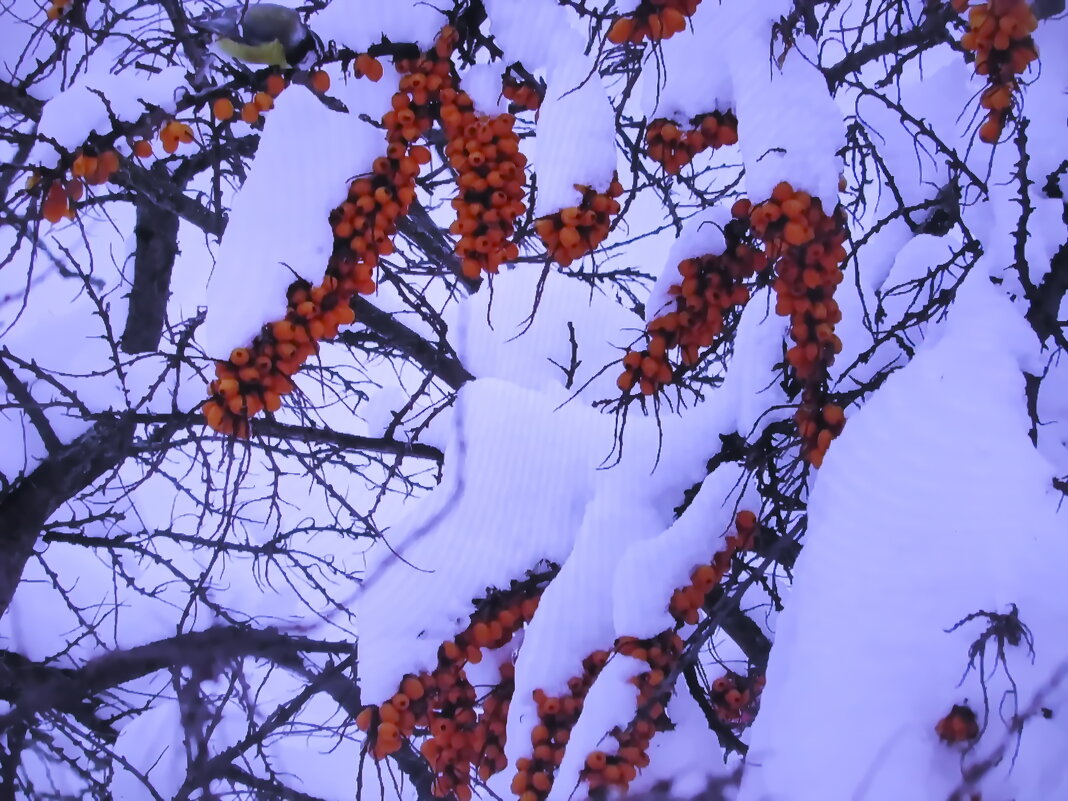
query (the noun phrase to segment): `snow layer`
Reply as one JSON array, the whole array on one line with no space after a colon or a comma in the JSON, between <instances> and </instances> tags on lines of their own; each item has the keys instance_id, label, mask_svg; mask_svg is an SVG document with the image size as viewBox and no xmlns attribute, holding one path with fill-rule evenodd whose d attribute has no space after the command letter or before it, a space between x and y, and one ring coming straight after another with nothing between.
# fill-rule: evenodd
<instances>
[{"instance_id":1,"label":"snow layer","mask_svg":"<svg viewBox=\"0 0 1068 801\"><path fill-rule=\"evenodd\" d=\"M390 550L380 550L377 564L369 565L367 590L357 599L360 609L369 610L360 617L360 681L365 703L379 703L395 692L402 675L434 666L438 645L465 628L473 599L482 596L487 587L505 587L543 559L562 562L571 550L591 488L590 481L598 456L589 437L600 428L592 411L573 406L553 411L564 398L526 390L498 379L482 379L466 385L460 392L463 416L457 415L457 432L447 451L443 481L397 531L386 534ZM403 606L390 600L404 598Z\"/></svg>"},{"instance_id":2,"label":"snow layer","mask_svg":"<svg viewBox=\"0 0 1068 801\"><path fill-rule=\"evenodd\" d=\"M310 19L310 25L324 41L332 41L361 53L384 39L396 43L415 43L425 50L432 46L438 33L447 22L445 16L430 3L411 0L351 0L345 3L332 3Z\"/></svg>"},{"instance_id":3,"label":"snow layer","mask_svg":"<svg viewBox=\"0 0 1068 801\"><path fill-rule=\"evenodd\" d=\"M640 320L598 291L590 292L587 284L554 271L544 274L536 265L523 265L494 277L492 293L479 292L465 300L448 315L451 342L469 371L478 377L497 377L531 389L564 388L567 382L566 370L572 368L572 348L568 324L574 328L576 366L570 388L584 402L614 395L618 371L612 367L602 372L603 368L621 358L623 346L631 340ZM466 342L458 341L459 326L454 323L460 313L466 317L468 329ZM538 284L543 280L541 298L537 300Z\"/></svg>"},{"instance_id":4,"label":"snow layer","mask_svg":"<svg viewBox=\"0 0 1068 801\"><path fill-rule=\"evenodd\" d=\"M549 0L490 0L486 5L493 35L504 51L506 64L519 60L530 71L545 70L547 74L547 92L538 117L536 143L530 154L537 180L535 215L541 217L578 203L581 195L574 185L591 186L601 191L608 188L616 169L616 149L605 145L615 139L614 112L593 58L585 54L585 40L571 25L565 9Z\"/></svg>"},{"instance_id":5,"label":"snow layer","mask_svg":"<svg viewBox=\"0 0 1068 801\"><path fill-rule=\"evenodd\" d=\"M537 720L537 708L531 696L535 689L541 689L551 696L567 695L567 679L582 675L581 660L596 650L610 650L617 634L613 619L613 576L619 559L630 545L657 534L666 524L665 516L647 503L636 505L627 493L601 491L587 507L575 547L558 576L545 592L534 620L527 628L517 662L516 687L510 710L506 753L512 764L517 758L530 756L532 750L530 733Z\"/></svg>"},{"instance_id":6,"label":"snow layer","mask_svg":"<svg viewBox=\"0 0 1068 801\"><path fill-rule=\"evenodd\" d=\"M660 58L647 61L642 74L642 108L648 120L662 117L686 124L695 116L716 110L725 111L734 107L734 90L724 48L709 45L711 36L729 38L733 33L724 27L733 23L721 4L713 2L704 2L698 8L686 30L660 43Z\"/></svg>"},{"instance_id":7,"label":"snow layer","mask_svg":"<svg viewBox=\"0 0 1068 801\"><path fill-rule=\"evenodd\" d=\"M944 328L855 415L827 457L810 499L807 543L796 567L796 585L780 621L740 801L776 801L862 797L870 801L945 799L961 781L960 753L938 742L933 725L957 702L982 710L981 692L973 672L960 687L971 641L986 628L981 619L951 634L945 631L967 615L982 610L1006 613L1014 602L1035 637L1034 664L1022 648L1008 648L1008 665L1018 685L1021 709L1068 658L1068 649L1060 633L1068 602L1045 588L1055 585L1068 548L1065 517L1050 489L1050 468L1028 441L1021 366L1031 366L1034 339L1004 298L979 274L965 284ZM1038 801L1068 794L1068 775L1059 756L1068 740L1063 716L1029 722L1014 772L1006 762L992 770L982 795ZM979 760L1009 735L996 710L1008 683L995 669L992 643L987 662L991 704L990 728L966 765Z\"/></svg>"},{"instance_id":8,"label":"snow layer","mask_svg":"<svg viewBox=\"0 0 1068 801\"><path fill-rule=\"evenodd\" d=\"M510 102L502 95L502 82L503 68L498 64L480 64L472 66L463 72L460 77L460 82L463 89L471 98L478 113L488 115L493 115L505 113Z\"/></svg>"},{"instance_id":9,"label":"snow layer","mask_svg":"<svg viewBox=\"0 0 1068 801\"><path fill-rule=\"evenodd\" d=\"M250 341L263 324L284 314L286 288L300 276L317 285L324 275L334 238L326 217L344 199L350 179L369 170L374 159L383 154L385 147L381 131L359 119L358 113L371 111L374 116L388 105L396 77L390 68L377 84L363 79L346 83L334 76L332 94L345 103L352 113L340 113L330 110L305 88L294 85L277 98L275 108L268 113L259 148L248 177L233 201L228 224L208 287L208 315L196 337L209 355L219 358ZM235 299L240 299L240 313L235 313Z\"/></svg>"},{"instance_id":10,"label":"snow layer","mask_svg":"<svg viewBox=\"0 0 1068 801\"><path fill-rule=\"evenodd\" d=\"M102 72L92 72L81 77L70 87L51 98L44 106L37 132L39 139L30 152L28 162L49 168L56 167L62 152L72 152L84 144L90 133L107 134L113 130L113 118L120 121L134 121L147 111L146 103L168 111L174 111L181 89L187 84L184 68L166 68L146 79L146 74L133 69L116 75Z\"/></svg>"},{"instance_id":11,"label":"snow layer","mask_svg":"<svg viewBox=\"0 0 1068 801\"><path fill-rule=\"evenodd\" d=\"M675 589L688 585L691 571L701 564L706 564L721 547L730 531L734 515L738 508L739 494L744 474L736 463L727 463L706 478L700 490L687 510L673 525L657 537L640 542L629 548L621 561L614 580L616 605L614 614L617 633L642 638L652 637L674 626L674 621L667 608L667 603Z\"/></svg>"},{"instance_id":12,"label":"snow layer","mask_svg":"<svg viewBox=\"0 0 1068 801\"><path fill-rule=\"evenodd\" d=\"M795 49L789 50L780 68L768 61L771 17L759 14L747 2L724 5L724 24L731 32L726 44L739 122L739 141L745 165L745 184L748 195L755 201L767 198L776 184L784 180L822 200L825 208L831 210L837 203L837 184L841 166L837 152L844 144L844 127L841 114L820 71ZM767 3L766 14L771 14L780 3Z\"/></svg>"}]
</instances>

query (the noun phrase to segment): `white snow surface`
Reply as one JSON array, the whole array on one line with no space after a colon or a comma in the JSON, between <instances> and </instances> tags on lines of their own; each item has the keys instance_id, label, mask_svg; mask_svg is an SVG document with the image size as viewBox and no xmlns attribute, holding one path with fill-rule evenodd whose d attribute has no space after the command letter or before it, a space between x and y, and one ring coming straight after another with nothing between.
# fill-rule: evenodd
<instances>
[{"instance_id":1,"label":"white snow surface","mask_svg":"<svg viewBox=\"0 0 1068 801\"><path fill-rule=\"evenodd\" d=\"M635 658L617 654L607 663L586 697L582 714L571 732L566 752L546 801L562 801L571 797L579 783L579 775L588 754L596 750L613 753L618 749L618 742L606 733L617 726L626 727L633 719L637 705L638 693L637 687L630 683L630 679L648 670L648 664Z\"/></svg>"},{"instance_id":2,"label":"white snow surface","mask_svg":"<svg viewBox=\"0 0 1068 801\"><path fill-rule=\"evenodd\" d=\"M614 141L614 111L593 59L584 53L585 39L571 25L565 9L549 0L490 0L486 5L493 35L505 53L505 63L520 61L530 71L544 70L547 74L547 91L538 116L536 140L530 153L537 184L535 215L541 217L577 204L582 196L575 184L606 190L616 169L616 151L604 143Z\"/></svg>"},{"instance_id":3,"label":"white snow surface","mask_svg":"<svg viewBox=\"0 0 1068 801\"><path fill-rule=\"evenodd\" d=\"M538 720L537 707L532 698L534 689L541 689L551 696L568 695L567 680L582 675L581 660L597 650L610 650L617 634L613 619L613 578L618 561L630 545L657 534L668 523L665 514L649 503L635 504L629 495L635 488L631 486L599 492L586 508L574 549L557 577L544 592L535 620L527 627L517 663L516 686L510 710L506 752L511 762L532 752L530 732Z\"/></svg>"},{"instance_id":4,"label":"white snow surface","mask_svg":"<svg viewBox=\"0 0 1068 801\"><path fill-rule=\"evenodd\" d=\"M549 74L546 94L539 113L536 138L532 156L537 183L535 215L541 217L578 204L582 195L576 186L588 186L600 191L607 189L616 171L616 151L604 144L614 140L615 117L608 96L591 60L579 51L554 65Z\"/></svg>"},{"instance_id":5,"label":"white snow surface","mask_svg":"<svg viewBox=\"0 0 1068 801\"><path fill-rule=\"evenodd\" d=\"M132 70L118 74L94 71L81 76L68 88L49 99L44 105L38 129L39 140L33 147L28 158L29 163L48 168L56 166L62 154L57 146L69 154L82 146L91 133L108 134L113 130L112 117L121 122L136 120L148 110L146 103L173 112L186 84L185 70L179 67L170 67L151 74Z\"/></svg>"},{"instance_id":6,"label":"white snow surface","mask_svg":"<svg viewBox=\"0 0 1068 801\"><path fill-rule=\"evenodd\" d=\"M373 160L385 152L383 132L358 118L361 109L386 109L396 81L395 72L389 67L378 84L362 79L346 83L335 75L331 92L353 112L346 115L329 109L304 87L292 86L278 97L274 108L268 112L257 155L246 181L234 197L229 220L208 286L208 315L196 337L209 355L222 359L234 348L248 344L264 323L280 318L284 312L286 288L299 277L317 285L323 278L334 238L327 220L330 211L345 199L350 178L369 171ZM234 300L240 298L240 313L235 313ZM301 148L291 146L295 138L303 141Z\"/></svg>"},{"instance_id":7,"label":"white snow surface","mask_svg":"<svg viewBox=\"0 0 1068 801\"><path fill-rule=\"evenodd\" d=\"M1068 660L1068 649L1059 633L1068 603L1048 591L1068 550L1065 515L1049 488L1050 468L1028 441L1021 368L1029 365L1034 339L1004 298L980 274L966 282L944 328L855 415L827 457L811 497L806 547L796 566L796 583L778 628L760 714L754 727L740 801L796 801L809 798L944 799L961 783L960 753L938 742L933 725L953 704L967 701L982 711L981 691L974 671L959 687L971 642L986 628L981 618L950 634L945 631L967 615L982 610L1005 613L1014 603L1036 639L1033 665L1025 646L1007 649L1008 665L1018 686L1021 711ZM1068 739L1063 719L1028 722L1014 771L1005 760L981 784L984 796L1040 801L1068 794L1068 774L1059 758ZM1008 682L994 667L992 650L987 662L992 711L987 732L965 764L979 761L1010 736L996 709Z\"/></svg>"},{"instance_id":8,"label":"white snow surface","mask_svg":"<svg viewBox=\"0 0 1068 801\"><path fill-rule=\"evenodd\" d=\"M373 45L378 44L385 38L394 43L415 43L425 50L433 45L438 33L447 22L445 16L431 3L408 0L348 0L348 2L333 2L311 18L310 25L324 41L332 41L358 52L364 52Z\"/></svg>"},{"instance_id":9,"label":"white snow surface","mask_svg":"<svg viewBox=\"0 0 1068 801\"><path fill-rule=\"evenodd\" d=\"M650 58L642 75L642 107L647 119L666 118L685 125L695 116L713 111L725 111L734 108L734 91L725 48L709 46L709 33L714 31L716 36L726 39L733 35L728 26L734 24L727 9L715 2L703 2L692 17L686 30L660 43L659 59Z\"/></svg>"},{"instance_id":10,"label":"white snow surface","mask_svg":"<svg viewBox=\"0 0 1068 801\"><path fill-rule=\"evenodd\" d=\"M374 610L360 616L360 681L365 703L380 703L394 693L402 675L434 667L438 645L466 628L472 599L481 597L487 587L505 587L543 559L562 562L571 550L591 488L592 471L599 459L590 437L598 428L593 412L574 406L553 410L564 399L533 392L497 379L480 379L461 389L463 419L447 452L444 480L387 541L403 561L381 548L377 562L368 566L368 587L358 598L359 609ZM411 600L402 607L387 600L401 597Z\"/></svg>"},{"instance_id":11,"label":"white snow surface","mask_svg":"<svg viewBox=\"0 0 1068 801\"><path fill-rule=\"evenodd\" d=\"M751 9L750 4L736 3L723 15L731 33L726 44L739 124L739 142L745 165L745 185L748 196L756 202L769 197L775 185L784 180L820 199L826 209L833 209L838 199L837 183L841 167L837 151L843 146L845 132L842 116L821 72L794 48L787 53L781 67L768 64L768 20Z\"/></svg>"},{"instance_id":12,"label":"white snow surface","mask_svg":"<svg viewBox=\"0 0 1068 801\"><path fill-rule=\"evenodd\" d=\"M460 76L460 84L462 88L471 98L477 112L486 115L495 115L507 112L509 101L502 95L502 84L503 68L498 64L477 64L466 69Z\"/></svg>"},{"instance_id":13,"label":"white snow surface","mask_svg":"<svg viewBox=\"0 0 1068 801\"><path fill-rule=\"evenodd\" d=\"M573 365L569 324L574 328L576 367L570 389L583 401L592 401L615 393L616 368L602 369L622 356L622 347L629 343L642 321L599 291L589 292L588 284L551 270L545 277L537 265L522 265L493 277L493 293L479 292L464 300L448 315L450 342L459 353L467 369L477 377L497 377L534 390L566 388L568 370ZM468 328L466 341L459 340L457 320L463 314ZM534 309L539 285L542 279L541 297Z\"/></svg>"},{"instance_id":14,"label":"white snow surface","mask_svg":"<svg viewBox=\"0 0 1068 801\"><path fill-rule=\"evenodd\" d=\"M694 500L684 513L659 536L636 543L627 550L616 571L614 582L615 607L614 616L617 633L642 638L652 637L675 626L664 599L670 599L675 589L686 586L694 568L709 563L713 555L722 548L726 536L731 533L734 514L738 509L747 508L739 496L744 486L744 474L734 463L720 467L706 478Z\"/></svg>"}]
</instances>

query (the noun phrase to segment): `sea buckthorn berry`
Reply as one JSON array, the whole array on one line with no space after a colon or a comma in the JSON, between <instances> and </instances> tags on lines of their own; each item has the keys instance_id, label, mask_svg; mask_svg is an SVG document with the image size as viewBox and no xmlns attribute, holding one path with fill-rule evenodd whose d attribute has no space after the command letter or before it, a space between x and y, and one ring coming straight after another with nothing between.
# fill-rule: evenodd
<instances>
[{"instance_id":1,"label":"sea buckthorn berry","mask_svg":"<svg viewBox=\"0 0 1068 801\"><path fill-rule=\"evenodd\" d=\"M1025 71L1038 56L1037 48L1031 35L1038 25L1029 3L1024 0L989 0L971 7L968 15L969 29L960 40L963 48L974 53L976 74L987 76L988 88L981 94L980 105L989 112L978 133L981 140L991 145L1000 139L1005 126L1013 116L1013 98L1019 88L1017 76ZM961 13L968 9L967 4L954 2L954 8Z\"/></svg>"},{"instance_id":2,"label":"sea buckthorn berry","mask_svg":"<svg viewBox=\"0 0 1068 801\"><path fill-rule=\"evenodd\" d=\"M680 130L676 124L666 119L658 119L651 122L646 133L646 152L651 158L660 163L669 174L676 174L698 154L707 149L721 147L737 143L737 119L731 111L721 112L716 111L694 117L688 130Z\"/></svg>"},{"instance_id":3,"label":"sea buckthorn berry","mask_svg":"<svg viewBox=\"0 0 1068 801\"><path fill-rule=\"evenodd\" d=\"M522 79L506 73L502 82L502 95L514 104L524 110L537 111L541 106L544 96L545 87L537 82Z\"/></svg>"},{"instance_id":4,"label":"sea buckthorn berry","mask_svg":"<svg viewBox=\"0 0 1068 801\"><path fill-rule=\"evenodd\" d=\"M261 111L255 102L250 101L243 104L240 114L242 121L248 124L254 124L260 119Z\"/></svg>"},{"instance_id":5,"label":"sea buckthorn berry","mask_svg":"<svg viewBox=\"0 0 1068 801\"><path fill-rule=\"evenodd\" d=\"M319 70L312 74L310 83L313 90L320 94L324 94L330 89L331 83L329 75L325 71Z\"/></svg>"},{"instance_id":6,"label":"sea buckthorn berry","mask_svg":"<svg viewBox=\"0 0 1068 801\"><path fill-rule=\"evenodd\" d=\"M41 209L42 216L49 222L54 224L66 217L69 210L69 199L62 184L58 181L54 181L47 190Z\"/></svg>"},{"instance_id":7,"label":"sea buckthorn berry","mask_svg":"<svg viewBox=\"0 0 1068 801\"><path fill-rule=\"evenodd\" d=\"M602 193L585 186L575 186L582 194L579 205L566 208L535 221L535 229L550 255L561 267L569 267L572 262L595 250L608 235L611 219L620 209L620 204L616 199L622 194L623 188L614 178L606 192Z\"/></svg>"},{"instance_id":8,"label":"sea buckthorn berry","mask_svg":"<svg viewBox=\"0 0 1068 801\"><path fill-rule=\"evenodd\" d=\"M213 116L218 120L222 122L228 121L234 116L235 110L234 106L231 100L224 97L220 97L213 102L212 109Z\"/></svg>"},{"instance_id":9,"label":"sea buckthorn berry","mask_svg":"<svg viewBox=\"0 0 1068 801\"><path fill-rule=\"evenodd\" d=\"M374 57L367 54L360 54L356 59L356 67L360 75L364 76L373 82L379 81L383 75L383 68L380 62Z\"/></svg>"},{"instance_id":10,"label":"sea buckthorn berry","mask_svg":"<svg viewBox=\"0 0 1068 801\"><path fill-rule=\"evenodd\" d=\"M265 81L265 91L273 97L277 97L287 88L287 83L284 77L276 73L269 74Z\"/></svg>"},{"instance_id":11,"label":"sea buckthorn berry","mask_svg":"<svg viewBox=\"0 0 1068 801\"><path fill-rule=\"evenodd\" d=\"M814 466L820 466L831 440L841 432L844 422L841 408L836 406L829 411L830 418L821 415L821 409L828 406L826 395L827 371L842 348L833 328L842 317L833 296L836 287L842 280L842 265L847 255L843 245L847 237L844 212L840 206L828 215L818 199L784 181L776 185L769 200L750 208L749 217L755 234L763 240L768 254L776 259L776 312L790 318L789 336L795 344L787 350L786 361L801 385L802 401L794 416L802 442L802 455ZM735 204L737 212L744 211L744 205Z\"/></svg>"},{"instance_id":12,"label":"sea buckthorn berry","mask_svg":"<svg viewBox=\"0 0 1068 801\"><path fill-rule=\"evenodd\" d=\"M636 9L628 15L620 17L614 22L608 33L608 40L614 44L632 43L639 44L646 39L656 42L670 37L684 30L687 25L687 18L693 16L701 0L641 0Z\"/></svg>"},{"instance_id":13,"label":"sea buckthorn berry","mask_svg":"<svg viewBox=\"0 0 1068 801\"><path fill-rule=\"evenodd\" d=\"M681 280L669 287L668 293L673 299L666 311L647 324L647 348L639 354L624 356L624 372L617 380L617 386L626 394L636 383L643 394L654 394L675 380L676 370L671 363L669 354L677 349L682 369L697 365L702 350L713 345L725 329L735 324L738 310L749 300L749 289L744 283L767 266L767 260L754 241L747 217L735 215L724 229L726 245L723 253L682 260L677 267ZM748 207L743 203L734 204L739 213Z\"/></svg>"}]
</instances>

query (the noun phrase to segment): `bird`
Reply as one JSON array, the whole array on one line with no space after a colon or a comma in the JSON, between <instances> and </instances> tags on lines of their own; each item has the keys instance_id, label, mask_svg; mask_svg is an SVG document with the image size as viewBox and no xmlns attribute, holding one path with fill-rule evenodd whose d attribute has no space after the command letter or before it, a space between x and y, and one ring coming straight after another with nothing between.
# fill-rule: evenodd
<instances>
[{"instance_id":1,"label":"bird","mask_svg":"<svg viewBox=\"0 0 1068 801\"><path fill-rule=\"evenodd\" d=\"M215 36L217 46L225 53L244 62L287 68L297 66L312 53L321 53L323 48L320 40L305 24L296 10L274 3L247 3L226 7L189 20L191 27Z\"/></svg>"}]
</instances>

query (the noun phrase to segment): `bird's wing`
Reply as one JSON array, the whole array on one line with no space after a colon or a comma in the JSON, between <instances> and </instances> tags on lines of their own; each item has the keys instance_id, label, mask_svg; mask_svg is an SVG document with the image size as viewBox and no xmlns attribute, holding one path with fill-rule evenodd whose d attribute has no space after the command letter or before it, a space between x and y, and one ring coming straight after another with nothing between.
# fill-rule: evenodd
<instances>
[{"instance_id":1,"label":"bird's wing","mask_svg":"<svg viewBox=\"0 0 1068 801\"><path fill-rule=\"evenodd\" d=\"M279 40L279 28L277 24L277 19L269 19L264 16L250 14L240 21L242 38L244 42L252 46L256 46ZM284 29L287 37L297 37L298 42L304 35L303 27L299 23L299 18L297 24L289 28ZM287 47L292 45L292 42L286 41L282 43Z\"/></svg>"}]
</instances>

